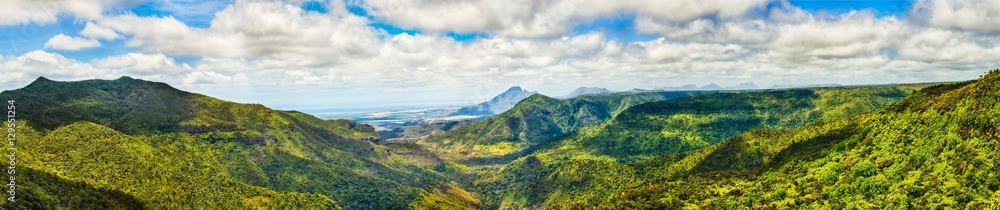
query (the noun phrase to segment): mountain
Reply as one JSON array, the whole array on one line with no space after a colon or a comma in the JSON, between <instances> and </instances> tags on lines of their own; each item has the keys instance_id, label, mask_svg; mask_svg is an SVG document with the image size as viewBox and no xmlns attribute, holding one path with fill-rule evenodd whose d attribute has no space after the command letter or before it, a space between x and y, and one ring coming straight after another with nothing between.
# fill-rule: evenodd
<instances>
[{"instance_id":1,"label":"mountain","mask_svg":"<svg viewBox=\"0 0 1000 210\"><path fill-rule=\"evenodd\" d=\"M720 90L725 89L720 86L719 86L714 83L710 83L710 84L697 88L700 90Z\"/></svg>"},{"instance_id":2,"label":"mountain","mask_svg":"<svg viewBox=\"0 0 1000 210\"><path fill-rule=\"evenodd\" d=\"M621 163L633 163L665 155L681 153L716 145L724 140L754 129L794 129L810 123L837 119L887 106L927 84L840 88L799 89L775 91L749 91L729 93L719 93L646 103L630 107L610 120L582 128L577 131L551 140L545 145L502 167L501 173L489 171L481 174L474 189L482 189L488 206L498 205L517 208L535 205L548 208L575 207L558 205L565 202L587 199L581 195L590 195L596 198L610 196L601 192L613 192L641 186L642 180L635 176L619 176L615 174L635 174L635 169ZM528 193L537 200L533 202L525 202L510 198ZM531 186L546 186L547 189L531 189ZM536 177L537 179L523 179L523 177ZM506 181L512 179L521 180L517 182Z\"/></svg>"},{"instance_id":3,"label":"mountain","mask_svg":"<svg viewBox=\"0 0 1000 210\"><path fill-rule=\"evenodd\" d=\"M714 93L709 91L695 91L691 92L631 92L583 95L570 99L561 100L538 94L533 95L523 100L511 109L496 116L464 126L448 132L429 136L420 142L434 150L447 159L469 164L489 164L500 163L517 157L535 146L588 125L596 124L607 120L629 107L644 103Z\"/></svg>"},{"instance_id":4,"label":"mountain","mask_svg":"<svg viewBox=\"0 0 1000 210\"><path fill-rule=\"evenodd\" d=\"M568 98L572 98L576 97L580 95L598 93L607 93L611 92L611 91L605 88L597 87L579 87L565 96L561 97L562 98L566 99Z\"/></svg>"},{"instance_id":5,"label":"mountain","mask_svg":"<svg viewBox=\"0 0 1000 210\"><path fill-rule=\"evenodd\" d=\"M792 129L813 122L825 120L833 120L886 106L901 99L924 85L891 85L844 88L798 89L775 91L756 91L733 93L723 93L642 104L629 108L608 122L603 124L595 136L577 139L582 147L620 160L639 160L648 157L669 153L678 153L711 145L749 130L757 128Z\"/></svg>"},{"instance_id":6,"label":"mountain","mask_svg":"<svg viewBox=\"0 0 1000 210\"><path fill-rule=\"evenodd\" d=\"M729 87L725 88L727 89L732 90L749 90L760 89L759 87L752 82L744 82L746 83L741 83L735 86Z\"/></svg>"},{"instance_id":7,"label":"mountain","mask_svg":"<svg viewBox=\"0 0 1000 210\"><path fill-rule=\"evenodd\" d=\"M994 70L974 81L937 85L923 89L888 107L841 119L816 123L790 131L762 130L748 132L719 144L689 153L665 156L633 165L637 176L650 180L645 186L614 192L613 196L593 205L626 208L672 208L686 206L705 208L818 208L822 209L863 208L951 208L990 209L1000 206L1000 168L996 157L1000 156L1000 122L994 120L1000 110L1000 70Z\"/></svg>"},{"instance_id":8,"label":"mountain","mask_svg":"<svg viewBox=\"0 0 1000 210\"><path fill-rule=\"evenodd\" d=\"M703 90L753 90L761 88L751 82L745 82L731 87L722 87L714 83L709 84L701 87L699 87L693 84L689 84L687 85L674 87L670 86L666 86L654 88L655 90L670 91L680 91Z\"/></svg>"},{"instance_id":9,"label":"mountain","mask_svg":"<svg viewBox=\"0 0 1000 210\"><path fill-rule=\"evenodd\" d=\"M800 85L774 85L769 89L779 89L798 88L805 88L826 87L836 87L845 86L843 85L838 84L834 84L830 83L832 84L820 84Z\"/></svg>"},{"instance_id":10,"label":"mountain","mask_svg":"<svg viewBox=\"0 0 1000 210\"><path fill-rule=\"evenodd\" d=\"M667 86L654 88L655 90L672 91L682 91L693 90L697 90L699 89L696 85L692 84L688 84L688 85L679 86L677 87Z\"/></svg>"},{"instance_id":11,"label":"mountain","mask_svg":"<svg viewBox=\"0 0 1000 210\"><path fill-rule=\"evenodd\" d=\"M348 120L324 120L296 111L273 110L258 104L239 104L179 90L166 84L129 78L60 82L40 78L21 89L0 92L0 99L16 104L18 202L0 201L1 206L16 209L311 209L715 209L873 209L948 208L993 209L1000 206L1000 120L1000 70L993 70L976 80L958 83L881 85L770 90L629 92L581 95L567 100L533 94L506 111L478 122L433 123L412 133L436 133L424 138L383 142L373 127Z\"/></svg>"},{"instance_id":12,"label":"mountain","mask_svg":"<svg viewBox=\"0 0 1000 210\"><path fill-rule=\"evenodd\" d=\"M752 129L716 144L682 153L665 154L636 162L624 163L584 149L574 149L573 144L554 145L509 163L496 172L484 172L477 181L484 192L493 192L484 196L488 206L597 209L674 209L685 208L730 209L746 208L763 209L804 208L815 209L841 209L954 208L989 209L1000 206L1000 169L994 157L1000 156L1000 122L991 119L1000 112L1000 70L994 70L977 80L950 84L918 84L908 88L920 88L901 100L874 110L847 116L838 113L796 128L770 127ZM864 103L865 99L856 100L857 93L832 98L828 102L851 100ZM572 135L596 136L600 133L587 127ZM853 107L854 101L839 107ZM645 139L631 139L642 145Z\"/></svg>"},{"instance_id":13,"label":"mountain","mask_svg":"<svg viewBox=\"0 0 1000 210\"><path fill-rule=\"evenodd\" d=\"M483 119L482 117L480 118L445 120L422 120L414 122L410 125L390 130L379 131L379 134L382 138L390 141L395 140L399 140L416 139L428 136L434 134L442 133L450 131Z\"/></svg>"},{"instance_id":14,"label":"mountain","mask_svg":"<svg viewBox=\"0 0 1000 210\"><path fill-rule=\"evenodd\" d=\"M476 105L461 108L450 115L453 116L462 115L485 116L489 116L498 114L508 110L520 101L538 92L529 92L518 86L513 86L504 92L496 96L490 100Z\"/></svg>"},{"instance_id":15,"label":"mountain","mask_svg":"<svg viewBox=\"0 0 1000 210\"><path fill-rule=\"evenodd\" d=\"M91 80L72 82L60 82L40 78L23 88L0 92L0 99L14 100L17 107L17 170L33 175L18 182L18 191L27 202L3 203L16 208L79 208L86 205L95 208L209 209L226 208L309 209L392 209L425 207L455 208L476 206L478 201L442 174L430 169L441 164L423 167L411 161L396 159L399 147L372 143L379 138L373 127L344 120L322 120L300 112L273 110L261 105L233 103L175 89L166 84L124 77L114 80ZM82 194L71 195L64 193L77 191Z\"/></svg>"}]
</instances>

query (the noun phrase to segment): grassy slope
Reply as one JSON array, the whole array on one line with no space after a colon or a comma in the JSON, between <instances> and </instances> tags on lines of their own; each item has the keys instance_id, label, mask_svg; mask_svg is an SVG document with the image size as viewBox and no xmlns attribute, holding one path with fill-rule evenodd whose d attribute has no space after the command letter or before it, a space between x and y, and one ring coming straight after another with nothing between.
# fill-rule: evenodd
<instances>
[{"instance_id":1,"label":"grassy slope","mask_svg":"<svg viewBox=\"0 0 1000 210\"><path fill-rule=\"evenodd\" d=\"M78 122L90 122L129 137L129 142L144 143L154 156L164 158L157 161L145 161L141 158L123 165L132 166L144 164L167 171L179 171L194 179L185 181L194 184L206 182L236 183L213 189L224 189L237 184L267 187L272 189L328 195L345 208L404 208L430 198L452 202L475 203L456 197L437 198L435 190L450 186L445 177L437 173L411 164L388 161L390 152L387 147L370 142L378 136L371 127L343 121L327 121L293 111L277 111L255 104L238 104L177 90L162 83L148 82L124 77L114 81L93 80L74 82L55 82L42 78L24 88L0 93L3 99L15 99L21 108L18 119L27 123L23 129L38 128L39 138L53 132L81 126ZM135 183L140 177L125 176L114 178L127 181L112 186L116 189L128 189L140 186ZM64 177L51 167L52 162L38 162L25 166ZM80 180L91 184L109 182L110 177L88 177ZM160 198L161 194L144 194L136 198L147 203ZM132 154L117 150L109 150L107 155L127 157ZM74 159L62 163L68 165L83 164L82 160ZM111 141L116 139L94 138L86 141ZM28 144L39 139L25 138L21 143ZM178 192L177 196L195 196L196 194ZM60 134L70 136L79 131L74 130ZM224 201L226 191L216 190ZM195 200L211 198L200 196L190 198ZM159 190L171 186L164 183ZM135 197L132 191L122 191ZM76 145L63 145L72 149ZM165 175L152 178L165 179Z\"/></svg>"}]
</instances>

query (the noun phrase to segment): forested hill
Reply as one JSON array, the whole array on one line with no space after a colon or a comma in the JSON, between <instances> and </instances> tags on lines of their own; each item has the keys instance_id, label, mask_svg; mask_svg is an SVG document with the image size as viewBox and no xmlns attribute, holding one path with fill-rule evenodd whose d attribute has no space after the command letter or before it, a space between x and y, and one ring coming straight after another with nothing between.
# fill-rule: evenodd
<instances>
[{"instance_id":1,"label":"forested hill","mask_svg":"<svg viewBox=\"0 0 1000 210\"><path fill-rule=\"evenodd\" d=\"M771 129L784 130L793 129L814 122L837 119L887 106L900 100L916 90L928 86L928 84L906 84L902 85L888 85L753 91L734 93L723 93L642 104L628 109L604 125L595 127L597 135L578 138L583 148L624 161L637 160L662 154L677 153L712 145L751 129Z\"/></svg>"},{"instance_id":2,"label":"forested hill","mask_svg":"<svg viewBox=\"0 0 1000 210\"><path fill-rule=\"evenodd\" d=\"M994 70L977 80L925 88L897 103L879 110L834 121L814 124L788 132L764 130L749 132L712 147L682 155L670 156L635 164L640 176L648 178L652 184L623 191L599 205L632 208L668 208L686 206L699 206L705 208L731 208L740 207L763 208L856 209L909 209L918 208L941 209L1000 209L1000 129L1000 70Z\"/></svg>"},{"instance_id":3,"label":"forested hill","mask_svg":"<svg viewBox=\"0 0 1000 210\"><path fill-rule=\"evenodd\" d=\"M521 209L670 209L693 208L722 209L746 208L761 209L884 209L939 208L1000 209L1000 128L1000 71L994 70L977 80L959 83L887 85L775 90L604 93L561 100L535 94L500 115L415 142L380 141L373 127L346 120L324 120L296 111L272 110L262 105L234 103L178 90L169 85L130 78L61 82L40 78L24 88L0 92L0 100L16 100L18 202L0 201L4 207L15 209Z\"/></svg>"},{"instance_id":4,"label":"forested hill","mask_svg":"<svg viewBox=\"0 0 1000 210\"><path fill-rule=\"evenodd\" d=\"M510 110L485 120L473 123L446 133L430 136L421 142L429 145L448 158L464 161L494 162L497 158L514 155L523 152L530 147L574 131L588 125L596 124L607 120L629 107L650 102L715 93L714 91L687 91L685 92L660 92L614 93L583 95L575 98L562 100L538 94L533 95L519 102Z\"/></svg>"},{"instance_id":5,"label":"forested hill","mask_svg":"<svg viewBox=\"0 0 1000 210\"><path fill-rule=\"evenodd\" d=\"M485 170L475 183L487 196L490 205L521 207L559 203L569 199L596 199L607 195L599 194L588 197L577 197L592 191L612 192L617 189L639 186L631 184L642 183L631 178L618 176L613 173L629 174L626 163L643 160L661 155L685 152L713 145L752 129L792 129L815 122L837 119L887 106L905 97L912 92L930 84L908 84L827 88L747 91L696 96L641 104L627 109L609 121L585 127L576 132L555 139L518 160L503 167L499 172ZM532 190L534 200L517 200L518 196L524 196L527 190ZM547 186L547 189L531 189L530 186Z\"/></svg>"},{"instance_id":6,"label":"forested hill","mask_svg":"<svg viewBox=\"0 0 1000 210\"><path fill-rule=\"evenodd\" d=\"M21 107L31 107L20 114L19 118L28 121L32 127L44 130L50 130L79 121L87 121L99 124L130 134L138 134L175 131L190 132L200 132L254 129L264 125L266 115L271 114L272 110L259 104L238 104L176 89L164 83L147 81L124 77L114 80L89 80L74 82L60 82L41 77L25 87L0 93L5 99L16 100ZM363 127L349 128L347 123L332 123L329 128L337 131L340 136L374 138L378 137L373 129ZM302 115L296 112L273 111L278 114Z\"/></svg>"},{"instance_id":7,"label":"forested hill","mask_svg":"<svg viewBox=\"0 0 1000 210\"><path fill-rule=\"evenodd\" d=\"M574 160L553 161L560 154L532 155L511 163L500 174L516 174L521 177L519 189L549 189L508 195L504 200L547 208L618 209L669 209L692 208L725 209L751 208L756 209L908 209L919 208L942 209L1000 209L1000 170L996 161L1000 159L1000 123L995 116L1000 116L1000 71L995 70L975 81L937 85L922 89L889 106L861 114L813 123L793 130L755 129L711 146L684 153L664 155L643 161L625 164L598 158L578 157Z\"/></svg>"},{"instance_id":8,"label":"forested hill","mask_svg":"<svg viewBox=\"0 0 1000 210\"><path fill-rule=\"evenodd\" d=\"M92 80L73 82L59 82L41 78L23 88L0 93L2 100L16 100L18 127L18 167L45 179L26 179L17 186L33 186L20 188L27 202L7 203L24 208L71 208L86 203L98 208L111 208L115 206L140 206L153 209L292 208L398 209L431 205L461 207L475 206L478 201L442 175L392 158L392 148L372 143L379 137L370 126L343 120L323 120L299 112L273 110L258 104L239 104L178 90L165 84L124 77L116 80ZM62 193L77 189L89 193L76 196ZM92 196L100 191L127 196Z\"/></svg>"}]
</instances>

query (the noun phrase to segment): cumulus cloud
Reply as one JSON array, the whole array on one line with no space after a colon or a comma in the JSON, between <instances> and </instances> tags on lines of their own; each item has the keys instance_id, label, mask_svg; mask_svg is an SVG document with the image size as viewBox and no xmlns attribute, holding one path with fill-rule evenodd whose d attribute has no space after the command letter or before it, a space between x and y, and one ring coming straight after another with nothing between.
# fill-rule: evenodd
<instances>
[{"instance_id":1,"label":"cumulus cloud","mask_svg":"<svg viewBox=\"0 0 1000 210\"><path fill-rule=\"evenodd\" d=\"M782 54L786 57L794 57L813 56L821 58L840 57L851 57L880 50L892 46L898 37L906 33L908 28L894 17L878 19L869 14L863 14L853 13L835 21L811 21L806 23L782 26L779 30L780 36L769 46L774 52Z\"/></svg>"},{"instance_id":2,"label":"cumulus cloud","mask_svg":"<svg viewBox=\"0 0 1000 210\"><path fill-rule=\"evenodd\" d=\"M925 62L966 63L988 63L995 62L996 58L1000 57L1000 49L997 45L1000 41L1000 37L992 36L975 36L970 32L957 31L945 29L939 29L932 28L922 30L905 40L899 47L899 52L900 58L910 60Z\"/></svg>"},{"instance_id":3,"label":"cumulus cloud","mask_svg":"<svg viewBox=\"0 0 1000 210\"><path fill-rule=\"evenodd\" d=\"M99 41L91 39L87 39L76 37L71 37L61 33L51 38L44 44L45 48L64 50L72 51L76 51L81 49L101 46L101 43Z\"/></svg>"},{"instance_id":4,"label":"cumulus cloud","mask_svg":"<svg viewBox=\"0 0 1000 210\"><path fill-rule=\"evenodd\" d=\"M59 14L69 14L81 19L90 20L96 19L102 17L103 10L115 5L134 0L9 0L3 2L3 6L0 9L0 26L5 25L11 25L27 23L36 23L43 24L55 22Z\"/></svg>"},{"instance_id":5,"label":"cumulus cloud","mask_svg":"<svg viewBox=\"0 0 1000 210\"><path fill-rule=\"evenodd\" d=\"M562 36L569 32L574 26L602 16L624 13L635 13L641 16L648 16L677 21L687 21L703 17L728 18L740 16L750 10L763 7L770 0L679 1L666 1L650 0L628 1L578 0L526 0L504 1L473 0L453 1L419 0L372 0L363 2L369 13L392 24L408 28L418 28L433 31L455 31L465 33L486 33L504 37L527 38L549 38Z\"/></svg>"},{"instance_id":6,"label":"cumulus cloud","mask_svg":"<svg viewBox=\"0 0 1000 210\"><path fill-rule=\"evenodd\" d=\"M184 65L180 65L174 61L174 59L163 54L153 54L130 53L123 55L113 56L92 60L90 63L94 66L99 68L112 69L124 72L143 75L160 73L163 74L169 74L192 69L188 66Z\"/></svg>"},{"instance_id":7,"label":"cumulus cloud","mask_svg":"<svg viewBox=\"0 0 1000 210\"><path fill-rule=\"evenodd\" d=\"M43 75L66 79L86 77L103 78L127 75L174 84L193 91L210 93L222 89L256 90L260 87L303 88L353 98L360 93L382 102L394 97L418 97L426 101L454 100L454 95L475 95L468 103L484 100L514 84L558 95L582 85L596 85L619 90L659 86L715 82L725 86L747 81L762 84L925 82L974 78L980 70L1000 66L1000 38L987 23L997 23L991 8L964 7L961 1L919 1L909 15L878 17L864 10L840 14L814 14L785 2L751 1L664 1L518 0L510 2L468 0L456 1L369 1L362 3L374 20L349 13L343 1L328 1L328 14L302 10L298 2L238 1L217 11L207 26L192 26L170 16L154 17L125 14L88 19L79 37L53 36L51 49L70 49L72 40L80 50L101 40L121 39L137 52L113 55L84 62L43 51L0 57L0 75L7 77L1 83ZM634 16L636 31L663 36L652 41L618 41L601 32L571 33L575 26L597 18L625 14ZM393 35L369 25L374 21L384 21L403 28L417 28L426 33ZM443 32L487 33L485 38L457 41ZM945 20L959 16L946 11L966 11L979 19L966 23ZM177 62L176 56L197 57L194 61Z\"/></svg>"},{"instance_id":8,"label":"cumulus cloud","mask_svg":"<svg viewBox=\"0 0 1000 210\"><path fill-rule=\"evenodd\" d=\"M915 17L920 18L935 27L950 28L973 31L993 33L1000 32L1000 1L986 0L919 0L914 4L914 8L911 11Z\"/></svg>"},{"instance_id":9,"label":"cumulus cloud","mask_svg":"<svg viewBox=\"0 0 1000 210\"><path fill-rule=\"evenodd\" d=\"M122 37L118 33L111 29L106 27L103 27L92 22L87 22L84 28L80 33L81 36L93 39L97 39L112 40L117 39Z\"/></svg>"},{"instance_id":10,"label":"cumulus cloud","mask_svg":"<svg viewBox=\"0 0 1000 210\"><path fill-rule=\"evenodd\" d=\"M337 14L323 14L305 11L295 5L279 2L240 1L218 12L208 28L191 27L172 17L142 17L131 14L109 17L98 21L114 30L132 36L127 42L128 46L137 47L149 52L179 55L193 55L219 57L263 57L275 62L270 65L283 66L312 66L336 63L348 58L366 56L374 53L384 33L367 26L367 19L344 12Z\"/></svg>"},{"instance_id":11,"label":"cumulus cloud","mask_svg":"<svg viewBox=\"0 0 1000 210\"><path fill-rule=\"evenodd\" d=\"M184 83L190 84L213 83L228 83L233 79L229 76L213 72L197 71L199 72L192 72L185 74L181 80Z\"/></svg>"},{"instance_id":12,"label":"cumulus cloud","mask_svg":"<svg viewBox=\"0 0 1000 210\"><path fill-rule=\"evenodd\" d=\"M109 79L121 75L114 71L106 69L95 68L87 63L65 57L59 54L36 50L24 54L16 57L7 57L0 60L0 84L5 84L8 88L12 88L18 85L24 85L31 81L36 77L40 76L44 76L55 79L75 80L92 79L96 78Z\"/></svg>"},{"instance_id":13,"label":"cumulus cloud","mask_svg":"<svg viewBox=\"0 0 1000 210\"><path fill-rule=\"evenodd\" d=\"M772 55L776 59L791 61L800 61L821 58L850 57L878 52L883 49L893 47L904 35L909 34L911 27L896 17L877 18L872 13L864 11L856 11L840 15L818 17L786 4L781 7L772 8L769 15L737 18L722 20L704 18L682 23L652 18L640 18L636 20L637 31L648 33L656 33L673 39L700 42L737 44Z\"/></svg>"}]
</instances>

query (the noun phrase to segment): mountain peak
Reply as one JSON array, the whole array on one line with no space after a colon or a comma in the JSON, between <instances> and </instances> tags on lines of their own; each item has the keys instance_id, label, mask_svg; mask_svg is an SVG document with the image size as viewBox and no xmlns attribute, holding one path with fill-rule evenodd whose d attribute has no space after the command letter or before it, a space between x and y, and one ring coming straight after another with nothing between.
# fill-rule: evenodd
<instances>
[{"instance_id":1,"label":"mountain peak","mask_svg":"<svg viewBox=\"0 0 1000 210\"><path fill-rule=\"evenodd\" d=\"M519 86L512 86L503 93L514 92L528 92Z\"/></svg>"},{"instance_id":2,"label":"mountain peak","mask_svg":"<svg viewBox=\"0 0 1000 210\"><path fill-rule=\"evenodd\" d=\"M29 86L41 84L54 82L56 82L43 76L39 76L39 77L28 85Z\"/></svg>"},{"instance_id":3,"label":"mountain peak","mask_svg":"<svg viewBox=\"0 0 1000 210\"><path fill-rule=\"evenodd\" d=\"M710 84L704 86L699 89L708 90L717 90L723 88L714 83L710 83Z\"/></svg>"},{"instance_id":4,"label":"mountain peak","mask_svg":"<svg viewBox=\"0 0 1000 210\"><path fill-rule=\"evenodd\" d=\"M461 108L450 115L454 116L461 115L470 115L485 116L499 114L511 108L521 100L526 98L538 92L529 92L523 89L519 86L512 86L512 87L488 101L475 105Z\"/></svg>"},{"instance_id":5,"label":"mountain peak","mask_svg":"<svg viewBox=\"0 0 1000 210\"><path fill-rule=\"evenodd\" d=\"M572 98L580 95L589 94L600 93L604 93L613 92L605 88L599 87L579 87L567 95L562 97L563 98Z\"/></svg>"},{"instance_id":6,"label":"mountain peak","mask_svg":"<svg viewBox=\"0 0 1000 210\"><path fill-rule=\"evenodd\" d=\"M752 82L744 82L734 86L727 89L740 90L759 89L759 86L756 85Z\"/></svg>"},{"instance_id":7,"label":"mountain peak","mask_svg":"<svg viewBox=\"0 0 1000 210\"><path fill-rule=\"evenodd\" d=\"M43 76L39 76L35 81L36 82L46 82L53 81Z\"/></svg>"}]
</instances>

